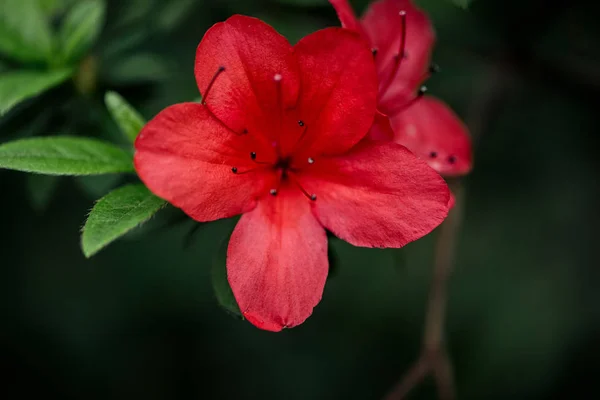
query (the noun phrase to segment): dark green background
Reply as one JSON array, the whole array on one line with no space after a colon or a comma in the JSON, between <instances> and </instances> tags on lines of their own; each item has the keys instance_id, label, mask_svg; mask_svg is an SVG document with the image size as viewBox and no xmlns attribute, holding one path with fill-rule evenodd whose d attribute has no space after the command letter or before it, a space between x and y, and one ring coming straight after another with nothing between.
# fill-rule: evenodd
<instances>
[{"instance_id":1,"label":"dark green background","mask_svg":"<svg viewBox=\"0 0 600 400\"><path fill-rule=\"evenodd\" d=\"M99 179L82 186L80 180L61 178L56 194L45 207L33 207L26 173L0 171L0 299L0 361L6 370L0 392L16 390L20 397L42 391L44 398L71 399L226 399L380 399L418 355L430 274L435 233L399 251L361 249L336 241L337 266L326 286L324 298L304 325L276 334L262 331L225 313L216 302L210 283L210 267L220 243L232 231L232 221L220 221L198 229L189 247L183 246L192 221L161 230L169 211L157 216L152 228L117 242L88 261L79 250L79 231L94 200L107 190ZM433 18L438 38L434 58L443 70L428 82L430 92L448 102L463 118L484 121L476 146L475 169L466 180L465 216L449 298L448 337L460 399L538 399L593 398L598 395L597 377L600 370L600 282L597 239L600 66L598 11L584 1L475 0L467 11L444 0L420 1ZM207 28L237 12L263 18L294 42L315 29L339 24L326 0L200 1L111 1L106 26L93 52L98 62L96 90L86 98L70 83L19 106L0 122L0 141L31 135L71 133L119 140L119 132L102 105L104 90L117 90L149 118L168 105L198 97L193 74L194 51ZM144 63L108 56L129 40L136 52L152 55ZM427 381L411 398L436 398L433 386ZM495 101L478 109L491 90ZM357 10L365 9L367 1L354 1Z\"/></svg>"}]
</instances>

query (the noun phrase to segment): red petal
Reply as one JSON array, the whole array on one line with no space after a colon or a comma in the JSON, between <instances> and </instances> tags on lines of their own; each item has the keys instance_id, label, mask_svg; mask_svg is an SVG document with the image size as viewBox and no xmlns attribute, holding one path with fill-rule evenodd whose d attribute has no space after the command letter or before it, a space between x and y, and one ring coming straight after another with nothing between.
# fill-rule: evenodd
<instances>
[{"instance_id":1,"label":"red petal","mask_svg":"<svg viewBox=\"0 0 600 400\"><path fill-rule=\"evenodd\" d=\"M348 150L366 135L373 121L376 107L377 87L377 79L371 53L368 47L358 34L342 28L329 28L316 32L301 39L295 48L301 72L302 85L299 106L299 115L306 124L307 132L300 145L305 150L310 150L312 156L319 154L339 154Z\"/></svg>"},{"instance_id":2,"label":"red petal","mask_svg":"<svg viewBox=\"0 0 600 400\"><path fill-rule=\"evenodd\" d=\"M261 191L265 191L272 178L267 172L258 172L239 175L232 173L231 168L236 165L241 171L257 167L250 159L248 149L255 149L251 137L234 135L211 115L204 106L194 103L183 103L166 108L145 126L136 139L134 163L139 176L152 192L176 206L198 221L208 221L233 216L252 209L255 205L255 197Z\"/></svg>"},{"instance_id":3,"label":"red petal","mask_svg":"<svg viewBox=\"0 0 600 400\"><path fill-rule=\"evenodd\" d=\"M388 141L393 140L394 136L393 128L391 127L390 118L387 116L377 111L374 122L369 132L368 137L373 140L386 140Z\"/></svg>"},{"instance_id":4,"label":"red petal","mask_svg":"<svg viewBox=\"0 0 600 400\"><path fill-rule=\"evenodd\" d=\"M350 29L360 33L364 36L364 31L352 8L348 2L348 0L329 0L332 5L336 11L338 17L344 28Z\"/></svg>"},{"instance_id":5,"label":"red petal","mask_svg":"<svg viewBox=\"0 0 600 400\"><path fill-rule=\"evenodd\" d=\"M310 201L294 188L282 188L276 196L268 196L262 199L253 211L242 216L230 239L227 261L228 279L237 302L243 314L251 323L260 328L271 331L279 331L285 327L289 328L301 324L312 314L313 308L320 302L328 271L327 240L325 231L311 213Z\"/></svg>"},{"instance_id":6,"label":"red petal","mask_svg":"<svg viewBox=\"0 0 600 400\"><path fill-rule=\"evenodd\" d=\"M409 101L420 84L424 79L429 67L432 48L435 40L435 33L426 13L416 6L409 0L381 0L372 4L363 17L363 26L373 48L378 50L376 57L377 67L380 83L380 103L385 111L389 111L394 108L402 105ZM395 56L399 53L402 35L400 11L406 11L406 33L405 48L406 58L402 60L401 64L389 88L385 89L394 70Z\"/></svg>"},{"instance_id":7,"label":"red petal","mask_svg":"<svg viewBox=\"0 0 600 400\"><path fill-rule=\"evenodd\" d=\"M450 192L450 196L448 204L448 208L449 210L453 208L456 202L455 197L452 192Z\"/></svg>"},{"instance_id":8,"label":"red petal","mask_svg":"<svg viewBox=\"0 0 600 400\"><path fill-rule=\"evenodd\" d=\"M315 165L320 167L310 177L306 177L303 183L307 191L318 195L313 208L318 219L326 228L342 239L356 246L371 247L401 247L429 233L445 219L448 211L449 189L443 178L404 147L392 142L364 141L349 153L341 157L315 160Z\"/></svg>"},{"instance_id":9,"label":"red petal","mask_svg":"<svg viewBox=\"0 0 600 400\"><path fill-rule=\"evenodd\" d=\"M264 135L272 139L277 139L279 134L275 127L279 125L273 122L283 108L280 97L286 106L293 106L297 102L299 84L297 66L293 54L293 50L288 41L270 26L255 18L236 15L222 23L218 23L208 30L197 48L195 66L195 73L198 86L202 94L206 95L206 90L220 66L225 67L225 71L218 76L206 97L206 104L220 120L237 132L241 132L246 129L253 135ZM278 85L274 79L277 74L281 75L281 95L278 91Z\"/></svg>"},{"instance_id":10,"label":"red petal","mask_svg":"<svg viewBox=\"0 0 600 400\"><path fill-rule=\"evenodd\" d=\"M467 128L457 115L443 102L431 96L425 96L404 111L391 118L392 127L395 133L393 140L407 147L419 157L427 161L436 171L445 176L457 176L467 174L472 169L472 149L470 135Z\"/></svg>"}]
</instances>

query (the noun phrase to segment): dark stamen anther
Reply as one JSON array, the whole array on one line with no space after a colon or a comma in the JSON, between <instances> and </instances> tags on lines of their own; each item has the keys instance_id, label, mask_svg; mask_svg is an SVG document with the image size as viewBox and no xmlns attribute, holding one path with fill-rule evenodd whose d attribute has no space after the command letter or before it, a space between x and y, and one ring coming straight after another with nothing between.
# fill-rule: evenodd
<instances>
[{"instance_id":1,"label":"dark stamen anther","mask_svg":"<svg viewBox=\"0 0 600 400\"><path fill-rule=\"evenodd\" d=\"M394 65L391 73L384 85L382 86L382 90L379 92L383 95L386 93L397 74L403 59L408 55L405 53L407 24L406 21L406 11L403 10L398 13L401 19L401 34L400 41L399 50L394 58Z\"/></svg>"},{"instance_id":2,"label":"dark stamen anther","mask_svg":"<svg viewBox=\"0 0 600 400\"><path fill-rule=\"evenodd\" d=\"M248 170L240 172L237 167L232 167L231 169L232 173L233 173L237 175L241 175L256 171L257 170L266 168L264 167L260 167L252 168Z\"/></svg>"},{"instance_id":3,"label":"dark stamen anther","mask_svg":"<svg viewBox=\"0 0 600 400\"><path fill-rule=\"evenodd\" d=\"M436 158L437 156L437 152L433 151L430 153L430 157L432 158Z\"/></svg>"},{"instance_id":4,"label":"dark stamen anther","mask_svg":"<svg viewBox=\"0 0 600 400\"><path fill-rule=\"evenodd\" d=\"M421 86L414 98L413 98L402 106L402 107L393 111L398 112L399 112L406 109L412 105L417 101L422 98L427 91L428 90L426 86Z\"/></svg>"},{"instance_id":5,"label":"dark stamen anther","mask_svg":"<svg viewBox=\"0 0 600 400\"><path fill-rule=\"evenodd\" d=\"M456 161L456 157L452 155L448 157L448 161L450 164L454 164Z\"/></svg>"},{"instance_id":6,"label":"dark stamen anther","mask_svg":"<svg viewBox=\"0 0 600 400\"><path fill-rule=\"evenodd\" d=\"M378 49L376 48L372 48L371 51L374 58L377 55L378 51Z\"/></svg>"},{"instance_id":7,"label":"dark stamen anther","mask_svg":"<svg viewBox=\"0 0 600 400\"><path fill-rule=\"evenodd\" d=\"M209 82L209 83L202 98L202 104L206 106L206 100L210 91L219 75L226 70L224 66L220 66L213 76Z\"/></svg>"},{"instance_id":8,"label":"dark stamen anther","mask_svg":"<svg viewBox=\"0 0 600 400\"><path fill-rule=\"evenodd\" d=\"M277 195L278 192L277 189L271 189L270 192L271 195L273 196Z\"/></svg>"},{"instance_id":9,"label":"dark stamen anther","mask_svg":"<svg viewBox=\"0 0 600 400\"><path fill-rule=\"evenodd\" d=\"M256 152L250 152L250 158L257 164L268 165L272 165L272 163L263 161L258 161L256 160L257 156Z\"/></svg>"},{"instance_id":10,"label":"dark stamen anther","mask_svg":"<svg viewBox=\"0 0 600 400\"><path fill-rule=\"evenodd\" d=\"M301 120L299 120L298 123L300 127L303 127L305 125L303 121Z\"/></svg>"},{"instance_id":11,"label":"dark stamen anther","mask_svg":"<svg viewBox=\"0 0 600 400\"><path fill-rule=\"evenodd\" d=\"M316 201L317 197L316 194L309 194L302 186L293 176L291 173L287 175L293 183L297 186L306 197L312 201Z\"/></svg>"}]
</instances>

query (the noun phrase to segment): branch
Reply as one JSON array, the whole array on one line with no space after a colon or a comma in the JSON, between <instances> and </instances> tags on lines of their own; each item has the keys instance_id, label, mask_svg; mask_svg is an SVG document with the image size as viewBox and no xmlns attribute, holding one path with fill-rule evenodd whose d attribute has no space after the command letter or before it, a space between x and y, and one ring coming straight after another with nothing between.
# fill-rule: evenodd
<instances>
[{"instance_id":1,"label":"branch","mask_svg":"<svg viewBox=\"0 0 600 400\"><path fill-rule=\"evenodd\" d=\"M463 215L464 205L464 186L460 180L452 180L449 185L455 197L455 205L439 228L437 235L433 273L425 325L421 354L413 365L404 376L392 389L384 400L400 400L405 398L411 390L424 380L428 375L432 375L436 384L440 400L455 400L455 392L452 365L444 341L444 329L447 298L447 283L450 276L454 262L454 255ZM481 85L477 86L476 91L472 96L472 101L467 118L467 124L470 130L474 144L485 129L493 115L493 111L496 107L507 86L504 72L497 66L492 66L489 72Z\"/></svg>"}]
</instances>

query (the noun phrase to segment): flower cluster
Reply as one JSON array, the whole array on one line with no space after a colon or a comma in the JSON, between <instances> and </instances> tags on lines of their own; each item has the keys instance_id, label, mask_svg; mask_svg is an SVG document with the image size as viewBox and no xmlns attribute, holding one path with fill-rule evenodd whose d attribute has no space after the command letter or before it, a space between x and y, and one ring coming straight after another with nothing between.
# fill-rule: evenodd
<instances>
[{"instance_id":1,"label":"flower cluster","mask_svg":"<svg viewBox=\"0 0 600 400\"><path fill-rule=\"evenodd\" d=\"M237 15L213 26L198 45L194 72L203 102L177 104L164 109L143 128L136 141L134 163L139 176L152 192L179 208L195 220L204 222L241 215L229 241L227 256L227 277L235 298L245 318L260 329L275 331L296 326L307 319L321 299L328 271L327 231L357 247L399 248L428 234L447 217L450 194L443 177L430 166L445 174L465 173L471 160L462 148L450 151L446 144L454 141L456 118L437 100L427 97L416 99L410 97L431 47L431 34L411 40L411 33L424 29L423 15L407 8L404 14L386 9L402 1L384 1L375 5L360 24L345 1L332 1L346 27L327 28L308 35L293 46L271 27L257 19ZM445 139L432 134L438 124L448 130ZM405 60L394 56L398 48L409 55ZM450 167L437 166L430 159L444 160ZM394 140L372 140L384 134Z\"/></svg>"}]
</instances>

